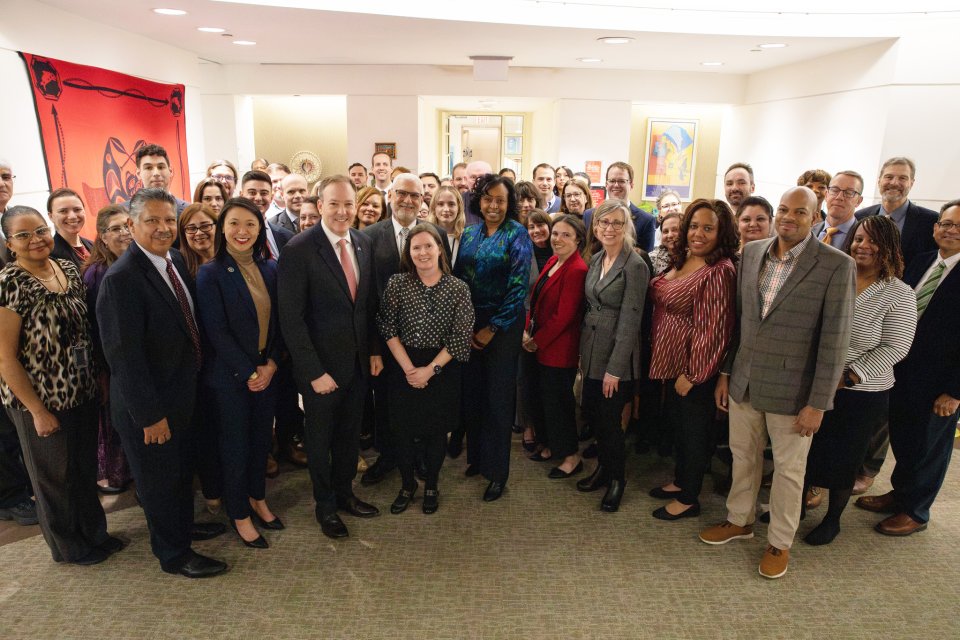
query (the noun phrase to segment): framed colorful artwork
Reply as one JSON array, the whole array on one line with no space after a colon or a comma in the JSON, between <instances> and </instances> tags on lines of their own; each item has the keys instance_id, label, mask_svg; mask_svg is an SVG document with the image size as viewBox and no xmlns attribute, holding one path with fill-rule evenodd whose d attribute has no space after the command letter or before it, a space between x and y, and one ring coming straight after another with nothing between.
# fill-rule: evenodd
<instances>
[{"instance_id":1,"label":"framed colorful artwork","mask_svg":"<svg viewBox=\"0 0 960 640\"><path fill-rule=\"evenodd\" d=\"M681 200L689 202L692 198L693 177L695 169L698 121L660 118L649 118L648 123L645 150L645 165L642 194L643 200L656 200L662 191L673 190L680 194Z\"/></svg>"},{"instance_id":2,"label":"framed colorful artwork","mask_svg":"<svg viewBox=\"0 0 960 640\"><path fill-rule=\"evenodd\" d=\"M375 149L374 153L384 153L388 155L391 159L396 160L396 142L376 142L375 145Z\"/></svg>"}]
</instances>

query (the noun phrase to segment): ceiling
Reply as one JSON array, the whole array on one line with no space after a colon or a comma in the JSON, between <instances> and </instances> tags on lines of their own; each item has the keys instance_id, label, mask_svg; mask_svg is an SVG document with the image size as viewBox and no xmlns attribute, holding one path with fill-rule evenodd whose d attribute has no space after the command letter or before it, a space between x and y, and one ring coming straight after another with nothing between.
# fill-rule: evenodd
<instances>
[{"instance_id":1,"label":"ceiling","mask_svg":"<svg viewBox=\"0 0 960 640\"><path fill-rule=\"evenodd\" d=\"M902 1L874 0L868 3L818 0L806 0L798 11L796 2L741 0L723 10L709 0L485 0L481 3L356 0L351 2L314 0L94 0L44 0L48 4L93 21L126 30L192 52L206 61L222 64L471 65L470 55L512 56L511 66L708 72L730 74L747 74L889 39L933 21L960 20L960 8L956 2L914 0L907 8ZM633 38L628 44L613 46L597 42L601 36L627 36ZM158 6L187 10L185 16L161 16L151 11ZM231 35L198 32L197 27L222 27ZM785 49L757 49L764 43L786 43ZM252 47L232 44L237 39L257 42ZM588 56L603 59L597 63L577 61ZM722 66L704 67L702 62L723 62Z\"/></svg>"}]
</instances>

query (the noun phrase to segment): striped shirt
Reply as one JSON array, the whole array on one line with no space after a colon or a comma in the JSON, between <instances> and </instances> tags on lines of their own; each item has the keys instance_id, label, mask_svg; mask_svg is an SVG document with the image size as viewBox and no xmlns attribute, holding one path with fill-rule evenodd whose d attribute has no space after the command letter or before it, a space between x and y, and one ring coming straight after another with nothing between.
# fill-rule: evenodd
<instances>
[{"instance_id":1,"label":"striped shirt","mask_svg":"<svg viewBox=\"0 0 960 640\"><path fill-rule=\"evenodd\" d=\"M797 260L813 237L812 235L807 235L804 240L793 247L782 256L778 257L775 252L779 241L775 240L771 243L762 263L759 275L758 282L761 301L761 319L765 318L780 289L787 280L796 266Z\"/></svg>"},{"instance_id":2,"label":"striped shirt","mask_svg":"<svg viewBox=\"0 0 960 640\"><path fill-rule=\"evenodd\" d=\"M854 372L862 381L851 389L859 391L882 391L891 388L894 383L893 367L908 354L913 339L917 321L916 297L914 291L902 281L896 278L874 282L856 296L849 349L847 354L845 368Z\"/></svg>"},{"instance_id":3,"label":"striped shirt","mask_svg":"<svg viewBox=\"0 0 960 640\"><path fill-rule=\"evenodd\" d=\"M667 280L664 275L657 276L650 284L651 297L654 307L652 326L652 353L649 374L650 379L674 379L683 374L694 385L708 381L718 373L731 339L736 317L736 299L737 277L736 269L730 259L724 259L713 265L707 265L681 279Z\"/></svg>"}]
</instances>

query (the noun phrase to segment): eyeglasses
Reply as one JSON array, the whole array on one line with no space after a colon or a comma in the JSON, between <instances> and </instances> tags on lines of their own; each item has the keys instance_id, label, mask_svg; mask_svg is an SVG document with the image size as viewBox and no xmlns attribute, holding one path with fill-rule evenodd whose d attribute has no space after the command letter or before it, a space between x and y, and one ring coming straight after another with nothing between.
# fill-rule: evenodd
<instances>
[{"instance_id":1,"label":"eyeglasses","mask_svg":"<svg viewBox=\"0 0 960 640\"><path fill-rule=\"evenodd\" d=\"M209 234L211 230L215 227L216 224L209 222L198 225L188 225L184 227L185 234L190 235L196 235L199 231L205 234Z\"/></svg>"},{"instance_id":2,"label":"eyeglasses","mask_svg":"<svg viewBox=\"0 0 960 640\"><path fill-rule=\"evenodd\" d=\"M854 198L861 193L853 189L840 189L840 188L831 186L827 189L827 193L833 197L836 197L842 193L844 197L850 199Z\"/></svg>"},{"instance_id":3,"label":"eyeglasses","mask_svg":"<svg viewBox=\"0 0 960 640\"><path fill-rule=\"evenodd\" d=\"M236 180L232 175L212 175L210 177L218 182L225 183L235 184Z\"/></svg>"},{"instance_id":4,"label":"eyeglasses","mask_svg":"<svg viewBox=\"0 0 960 640\"><path fill-rule=\"evenodd\" d=\"M564 195L564 198L568 200L580 200L584 199L584 195L579 192L572 192Z\"/></svg>"},{"instance_id":5,"label":"eyeglasses","mask_svg":"<svg viewBox=\"0 0 960 640\"><path fill-rule=\"evenodd\" d=\"M408 198L415 200L418 200L422 198L422 193L412 192L396 189L393 192L398 201Z\"/></svg>"},{"instance_id":6,"label":"eyeglasses","mask_svg":"<svg viewBox=\"0 0 960 640\"><path fill-rule=\"evenodd\" d=\"M599 228L603 229L612 228L619 231L625 226L625 222L619 220L613 221L606 219L601 219L596 223Z\"/></svg>"},{"instance_id":7,"label":"eyeglasses","mask_svg":"<svg viewBox=\"0 0 960 640\"><path fill-rule=\"evenodd\" d=\"M608 185L617 186L625 186L629 183L628 180L620 179L609 179L606 181Z\"/></svg>"},{"instance_id":8,"label":"eyeglasses","mask_svg":"<svg viewBox=\"0 0 960 640\"><path fill-rule=\"evenodd\" d=\"M105 230L105 233L116 234L125 234L130 235L131 233L130 228L125 225L117 225L109 227Z\"/></svg>"},{"instance_id":9,"label":"eyeglasses","mask_svg":"<svg viewBox=\"0 0 960 640\"><path fill-rule=\"evenodd\" d=\"M936 223L940 230L945 232L960 231L960 224L955 223L949 221L945 222L938 222Z\"/></svg>"},{"instance_id":10,"label":"eyeglasses","mask_svg":"<svg viewBox=\"0 0 960 640\"><path fill-rule=\"evenodd\" d=\"M45 227L40 227L31 232L27 231L17 233L10 236L10 240L19 241L17 242L30 241L35 236L38 238L46 238L51 235L51 231L49 227L43 226Z\"/></svg>"}]
</instances>

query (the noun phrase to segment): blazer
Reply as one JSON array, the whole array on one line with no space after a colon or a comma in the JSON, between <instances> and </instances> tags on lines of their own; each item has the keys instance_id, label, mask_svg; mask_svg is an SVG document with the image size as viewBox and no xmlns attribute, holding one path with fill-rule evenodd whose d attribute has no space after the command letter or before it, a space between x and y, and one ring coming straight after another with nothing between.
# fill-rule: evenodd
<instances>
[{"instance_id":1,"label":"blazer","mask_svg":"<svg viewBox=\"0 0 960 640\"><path fill-rule=\"evenodd\" d=\"M649 253L654 249L656 234L656 221L655 217L636 206L631 202L629 206L635 230L636 238L636 246ZM584 224L589 227L591 223L593 213L596 208L592 208L585 211L583 217Z\"/></svg>"},{"instance_id":2,"label":"blazer","mask_svg":"<svg viewBox=\"0 0 960 640\"><path fill-rule=\"evenodd\" d=\"M378 301L386 289L390 277L400 271L400 255L394 230L392 216L364 228L361 233L366 234L371 240L373 247L373 263ZM443 242L442 247L446 253L450 259L450 249L447 242ZM440 229L436 229L442 240L446 238L445 232ZM432 224L418 219L415 224Z\"/></svg>"},{"instance_id":3,"label":"blazer","mask_svg":"<svg viewBox=\"0 0 960 640\"><path fill-rule=\"evenodd\" d=\"M96 303L96 309L104 355L111 371L110 396L114 425L119 428L142 430L166 417L172 431L189 427L192 416L198 375L193 346L187 321L173 291L137 244L132 242L125 252L108 270L101 283ZM197 298L192 279L179 252L171 248L170 257L196 305Z\"/></svg>"},{"instance_id":4,"label":"blazer","mask_svg":"<svg viewBox=\"0 0 960 640\"><path fill-rule=\"evenodd\" d=\"M289 240L293 238L297 232L292 232L285 228L272 223L268 222L269 227L273 234L277 245L278 251L282 251Z\"/></svg>"},{"instance_id":5,"label":"blazer","mask_svg":"<svg viewBox=\"0 0 960 640\"><path fill-rule=\"evenodd\" d=\"M792 272L777 294L766 317L761 319L761 300L759 290L759 272L768 249L778 238L748 243L744 248L738 272L737 295L737 323L726 361L720 371L730 374L729 394L738 404L747 399L756 410L794 416L806 405L822 410L831 410L848 351L856 291L854 262L849 256L812 238L799 256Z\"/></svg>"},{"instance_id":6,"label":"blazer","mask_svg":"<svg viewBox=\"0 0 960 640\"><path fill-rule=\"evenodd\" d=\"M230 387L243 386L259 365L265 364L268 358L279 363L283 345L280 337L277 292L277 270L275 260L263 260L257 264L271 299L270 321L265 352L261 357L259 349L260 328L256 308L243 275L233 257L227 254L222 261L215 259L201 266L197 274L198 314L209 349L205 350L205 361L201 378L209 385L216 387Z\"/></svg>"},{"instance_id":7,"label":"blazer","mask_svg":"<svg viewBox=\"0 0 960 640\"><path fill-rule=\"evenodd\" d=\"M901 235L901 248L905 266L909 266L915 257L920 254L932 251L937 251L938 247L935 242L933 236L934 225L939 217L937 212L917 205L909 201ZM864 217L880 214L881 205L877 204L857 211L854 216L859 220Z\"/></svg>"},{"instance_id":8,"label":"blazer","mask_svg":"<svg viewBox=\"0 0 960 640\"><path fill-rule=\"evenodd\" d=\"M271 224L284 229L290 232L291 236L299 232L299 220L295 221L291 220L285 208L267 221Z\"/></svg>"},{"instance_id":9,"label":"blazer","mask_svg":"<svg viewBox=\"0 0 960 640\"><path fill-rule=\"evenodd\" d=\"M558 269L552 277L545 277L558 260L556 256L549 258L537 281L546 280L536 299L535 305L528 317L527 328L537 344L536 359L542 365L563 368L577 367L579 353L580 329L584 313L585 283L588 269L580 254L575 252Z\"/></svg>"},{"instance_id":10,"label":"blazer","mask_svg":"<svg viewBox=\"0 0 960 640\"><path fill-rule=\"evenodd\" d=\"M586 311L581 329L580 348L580 367L584 377L601 380L606 372L624 381L637 379L640 372L640 354L639 333L650 272L643 260L635 251L623 249L604 278L600 279L603 251L593 257L585 281Z\"/></svg>"},{"instance_id":11,"label":"blazer","mask_svg":"<svg viewBox=\"0 0 960 640\"><path fill-rule=\"evenodd\" d=\"M82 266L82 262L76 253L66 240L59 234L54 234L54 247L49 257L63 259L73 262L79 270ZM85 238L80 237L81 244L91 253L94 247L93 242Z\"/></svg>"},{"instance_id":12,"label":"blazer","mask_svg":"<svg viewBox=\"0 0 960 640\"><path fill-rule=\"evenodd\" d=\"M898 389L906 388L912 393L929 400L929 407L938 395L945 393L960 400L960 343L956 339L956 329L960 321L960 268L954 267L940 283L918 321L913 342L907 357L894 367L895 385ZM906 284L913 288L920 284L921 279L938 255L937 251L919 255L905 271L903 279Z\"/></svg>"},{"instance_id":13,"label":"blazer","mask_svg":"<svg viewBox=\"0 0 960 640\"><path fill-rule=\"evenodd\" d=\"M376 292L371 243L367 235L354 229L348 233L355 250L358 266L356 300L351 300L347 283L338 257L320 223L295 236L286 246L278 264L278 297L281 329L284 342L293 359L294 376L302 389L310 389L310 382L328 372L341 387L353 379L358 366L362 375L369 375L370 346L377 343L375 337Z\"/></svg>"},{"instance_id":14,"label":"blazer","mask_svg":"<svg viewBox=\"0 0 960 640\"><path fill-rule=\"evenodd\" d=\"M548 203L545 203L544 211L549 214L552 213L558 213L560 209L562 203L562 199L560 195L556 195L551 199L553 200L552 204Z\"/></svg>"}]
</instances>

